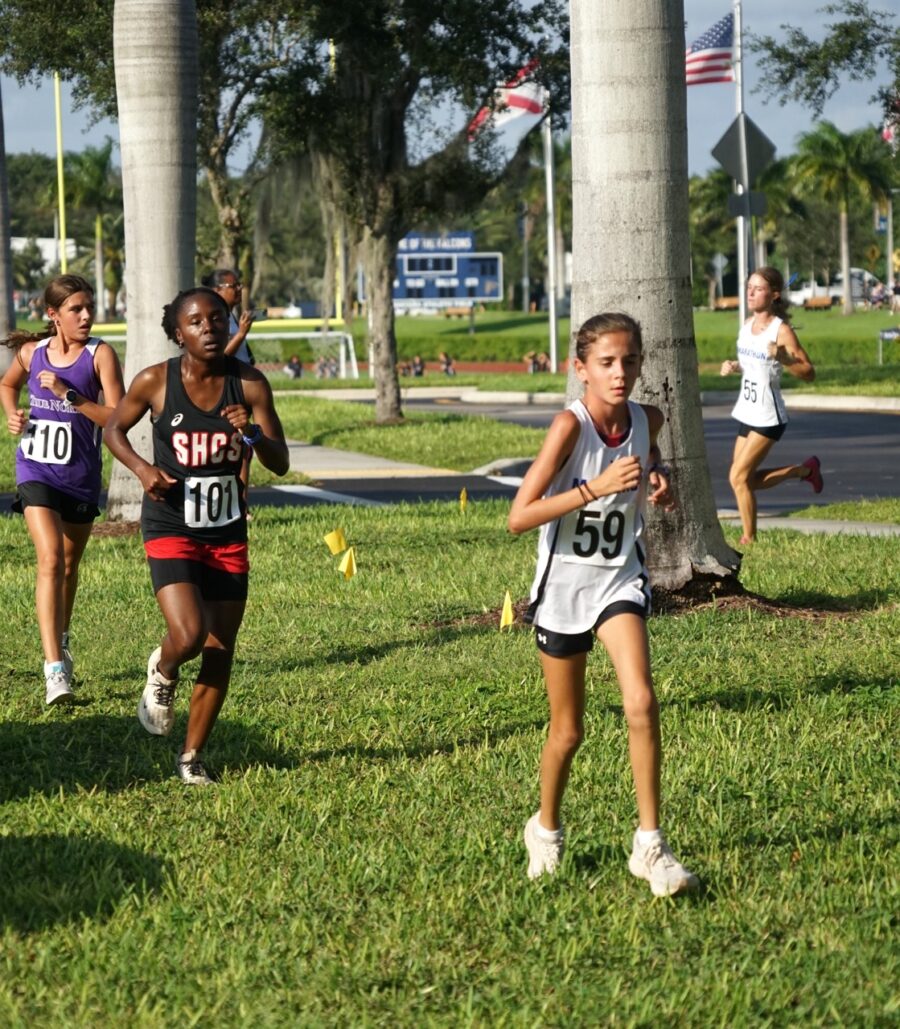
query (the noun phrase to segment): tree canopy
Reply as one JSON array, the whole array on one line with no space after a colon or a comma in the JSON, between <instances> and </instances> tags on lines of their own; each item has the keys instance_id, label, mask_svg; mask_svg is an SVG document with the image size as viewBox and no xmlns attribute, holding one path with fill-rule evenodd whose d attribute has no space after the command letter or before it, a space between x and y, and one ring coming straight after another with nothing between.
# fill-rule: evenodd
<instances>
[{"instance_id":1,"label":"tree canopy","mask_svg":"<svg viewBox=\"0 0 900 1029\"><path fill-rule=\"evenodd\" d=\"M827 24L824 37L818 41L810 38L804 29L782 24L782 36L753 36L749 42L750 49L760 55L763 89L770 97L777 98L782 105L789 100L800 101L820 116L827 100L836 92L845 76L854 81L871 81L879 72L879 60L887 62L889 80L878 87L876 94L888 116L900 114L896 106L900 97L900 27L895 22L895 12L871 9L867 0L843 0L823 7L820 12L834 19Z\"/></svg>"}]
</instances>

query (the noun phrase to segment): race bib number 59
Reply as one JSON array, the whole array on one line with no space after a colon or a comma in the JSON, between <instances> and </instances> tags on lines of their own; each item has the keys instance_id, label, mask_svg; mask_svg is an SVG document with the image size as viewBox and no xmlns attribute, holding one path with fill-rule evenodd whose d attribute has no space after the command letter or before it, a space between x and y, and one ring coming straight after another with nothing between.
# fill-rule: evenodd
<instances>
[{"instance_id":1,"label":"race bib number 59","mask_svg":"<svg viewBox=\"0 0 900 1029\"><path fill-rule=\"evenodd\" d=\"M63 465L70 463L72 455L72 427L70 422L60 422L38 419L29 421L24 432L20 445L23 453L30 460L46 464Z\"/></svg>"},{"instance_id":2,"label":"race bib number 59","mask_svg":"<svg viewBox=\"0 0 900 1029\"><path fill-rule=\"evenodd\" d=\"M193 528L210 528L221 527L237 520L240 516L239 496L237 478L233 475L189 477L184 481L184 509L186 526Z\"/></svg>"},{"instance_id":3,"label":"race bib number 59","mask_svg":"<svg viewBox=\"0 0 900 1029\"><path fill-rule=\"evenodd\" d=\"M562 561L603 566L621 566L628 560L633 532L634 509L630 506L623 509L611 505L599 508L583 508L577 512L577 516L564 521L558 548Z\"/></svg>"}]
</instances>

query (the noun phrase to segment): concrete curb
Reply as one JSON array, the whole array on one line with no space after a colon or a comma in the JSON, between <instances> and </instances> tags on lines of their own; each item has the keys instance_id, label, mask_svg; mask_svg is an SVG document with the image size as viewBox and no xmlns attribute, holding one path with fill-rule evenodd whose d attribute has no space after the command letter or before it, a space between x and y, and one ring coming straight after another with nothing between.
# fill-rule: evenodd
<instances>
[{"instance_id":1,"label":"concrete curb","mask_svg":"<svg viewBox=\"0 0 900 1029\"><path fill-rule=\"evenodd\" d=\"M548 406L562 408L565 403L565 394L556 392L500 391L483 391L476 387L435 386L431 387L401 387L403 400L449 399L475 405L508 404L543 407ZM900 414L900 397L882 397L820 394L787 390L782 393L786 407L790 410L810 410ZM374 389L346 389L337 388L312 391L294 390L274 390L275 397L303 396L346 401L372 401L375 397ZM736 391L706 391L700 393L701 405L706 406L732 406L736 396Z\"/></svg>"},{"instance_id":2,"label":"concrete curb","mask_svg":"<svg viewBox=\"0 0 900 1029\"><path fill-rule=\"evenodd\" d=\"M796 410L838 411L894 414L900 412L900 398L864 396L817 394L813 392L786 390L781 393L787 410ZM736 395L734 391L707 391L701 393L701 402L703 406L730 406L734 404Z\"/></svg>"},{"instance_id":3,"label":"concrete curb","mask_svg":"<svg viewBox=\"0 0 900 1029\"><path fill-rule=\"evenodd\" d=\"M796 518L760 515L757 525L758 531L779 530L795 531L806 534L846 535L880 537L900 537L900 525L885 523L869 523L839 520ZM730 512L718 512L719 521L732 526L741 527L740 519L732 516Z\"/></svg>"}]
</instances>

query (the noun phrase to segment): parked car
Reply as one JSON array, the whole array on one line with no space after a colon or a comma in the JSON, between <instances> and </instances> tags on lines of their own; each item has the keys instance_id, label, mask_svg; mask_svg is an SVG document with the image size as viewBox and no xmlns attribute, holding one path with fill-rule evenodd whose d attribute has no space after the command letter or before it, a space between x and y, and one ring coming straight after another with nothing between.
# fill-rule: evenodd
<instances>
[{"instance_id":1,"label":"parked car","mask_svg":"<svg viewBox=\"0 0 900 1029\"><path fill-rule=\"evenodd\" d=\"M830 296L835 305L841 303L843 295L843 281L842 274L837 274L828 286L819 285L808 281L801 283L794 288L788 290L787 295L790 303L796 306L803 306L805 301L814 297ZM852 297L854 304L864 303L880 280L870 272L859 268L851 268Z\"/></svg>"}]
</instances>

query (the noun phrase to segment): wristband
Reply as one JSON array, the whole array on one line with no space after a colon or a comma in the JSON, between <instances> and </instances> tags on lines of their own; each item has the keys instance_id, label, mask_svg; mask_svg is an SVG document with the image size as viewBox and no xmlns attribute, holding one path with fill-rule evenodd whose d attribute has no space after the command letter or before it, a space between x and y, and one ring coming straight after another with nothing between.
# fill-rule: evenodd
<instances>
[{"instance_id":1,"label":"wristband","mask_svg":"<svg viewBox=\"0 0 900 1029\"><path fill-rule=\"evenodd\" d=\"M250 435L242 432L242 438L244 443L251 447L253 447L260 442L263 437L263 433L258 423L252 426L254 434Z\"/></svg>"}]
</instances>

